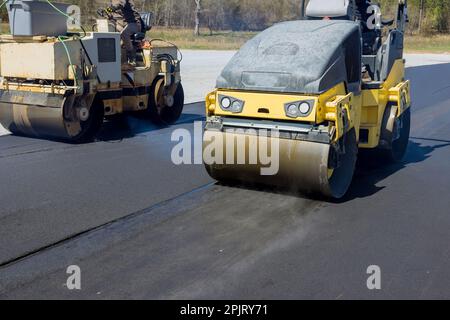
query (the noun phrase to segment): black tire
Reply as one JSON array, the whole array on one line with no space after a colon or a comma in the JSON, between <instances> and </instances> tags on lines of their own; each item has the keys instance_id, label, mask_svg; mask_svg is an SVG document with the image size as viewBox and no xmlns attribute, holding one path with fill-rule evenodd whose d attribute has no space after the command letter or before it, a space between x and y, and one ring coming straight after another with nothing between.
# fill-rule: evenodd
<instances>
[{"instance_id":1,"label":"black tire","mask_svg":"<svg viewBox=\"0 0 450 320\"><path fill-rule=\"evenodd\" d=\"M392 109L397 109L396 105L389 104L386 109L383 119L382 130L380 138L380 144L382 144L377 150L378 155L383 162L392 163L397 163L402 161L407 151L410 136L411 120L411 112L410 108L404 111L402 115L394 123L393 132L398 132L398 134L393 134L391 131L387 130L387 126Z\"/></svg>"},{"instance_id":2,"label":"black tire","mask_svg":"<svg viewBox=\"0 0 450 320\"><path fill-rule=\"evenodd\" d=\"M89 116L86 121L81 121L80 123L82 130L77 136L73 137L70 141L77 144L92 142L100 129L103 123L104 119L104 112L103 103L96 100L91 107Z\"/></svg>"},{"instance_id":3,"label":"black tire","mask_svg":"<svg viewBox=\"0 0 450 320\"><path fill-rule=\"evenodd\" d=\"M400 119L402 126L400 129L400 134L399 138L392 142L392 148L389 153L389 160L392 162L398 162L402 161L407 151L409 142L410 135L411 119L411 111L409 107L401 116Z\"/></svg>"},{"instance_id":4,"label":"black tire","mask_svg":"<svg viewBox=\"0 0 450 320\"><path fill-rule=\"evenodd\" d=\"M177 122L181 116L183 111L184 103L184 92L183 87L181 83L178 84L177 88L173 97L174 99L173 105L169 107L166 105L158 106L158 100L161 93L162 87L161 87L164 80L163 78L156 79L151 88L151 93L149 97L149 101L148 108L145 112L146 116L150 118L153 123L160 125L171 125Z\"/></svg>"}]
</instances>

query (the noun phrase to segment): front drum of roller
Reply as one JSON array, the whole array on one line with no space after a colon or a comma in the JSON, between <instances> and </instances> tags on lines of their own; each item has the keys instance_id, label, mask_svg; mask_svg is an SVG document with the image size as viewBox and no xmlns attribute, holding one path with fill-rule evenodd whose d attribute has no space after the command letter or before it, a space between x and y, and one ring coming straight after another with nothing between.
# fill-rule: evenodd
<instances>
[{"instance_id":1,"label":"front drum of roller","mask_svg":"<svg viewBox=\"0 0 450 320\"><path fill-rule=\"evenodd\" d=\"M244 184L258 184L307 193L318 194L331 198L342 198L348 190L353 177L357 154L356 137L350 133L346 140L346 154L340 156L339 166L335 169L330 168L330 158L335 151L330 144L281 138L263 137L267 142L267 152L272 160L272 164L262 163L258 160L256 164L250 161L250 155L259 154L260 138L262 137L210 130L206 130L203 138L204 161L206 169L210 176L218 181L231 182L240 182ZM222 153L211 152L216 141L222 141ZM244 164L237 158L240 152L242 157L242 150L245 150L245 160ZM207 159L209 154L215 155L214 159ZM233 143L240 140L242 144ZM265 175L261 170L265 168ZM219 159L213 163L210 161ZM233 148L227 147L232 144Z\"/></svg>"}]
</instances>

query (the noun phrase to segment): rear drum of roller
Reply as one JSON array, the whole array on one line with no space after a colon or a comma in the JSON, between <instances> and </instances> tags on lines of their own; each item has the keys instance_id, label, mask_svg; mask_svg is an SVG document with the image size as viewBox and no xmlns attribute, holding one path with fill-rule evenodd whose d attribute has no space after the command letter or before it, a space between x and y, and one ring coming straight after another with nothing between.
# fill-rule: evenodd
<instances>
[{"instance_id":1,"label":"rear drum of roller","mask_svg":"<svg viewBox=\"0 0 450 320\"><path fill-rule=\"evenodd\" d=\"M3 126L14 134L37 137L58 139L65 140L72 142L84 142L93 136L100 127L103 120L103 115L101 106L92 106L84 115L84 117L81 121L77 104L81 102L73 96L54 95L45 93L41 93L17 91L2 91L0 94L0 122Z\"/></svg>"}]
</instances>

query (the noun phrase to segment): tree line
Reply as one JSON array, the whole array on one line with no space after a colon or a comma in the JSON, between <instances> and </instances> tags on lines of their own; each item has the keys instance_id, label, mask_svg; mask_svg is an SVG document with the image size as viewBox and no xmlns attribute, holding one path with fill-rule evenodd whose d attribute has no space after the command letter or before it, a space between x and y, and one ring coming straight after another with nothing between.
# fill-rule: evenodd
<instances>
[{"instance_id":1,"label":"tree line","mask_svg":"<svg viewBox=\"0 0 450 320\"><path fill-rule=\"evenodd\" d=\"M154 13L154 25L168 27L190 28L194 29L198 27L207 28L212 32L218 30L249 31L259 31L279 21L298 19L300 15L300 0L135 0L136 7L141 11L150 11ZM450 32L450 0L409 0L410 32L420 32L426 34ZM80 6L83 14L83 23L94 23L96 8L108 6L109 1L91 0L59 0L58 2L74 3ZM379 0L374 2L379 2L385 15L394 17L397 0ZM5 22L7 14L3 7L1 15Z\"/></svg>"}]
</instances>

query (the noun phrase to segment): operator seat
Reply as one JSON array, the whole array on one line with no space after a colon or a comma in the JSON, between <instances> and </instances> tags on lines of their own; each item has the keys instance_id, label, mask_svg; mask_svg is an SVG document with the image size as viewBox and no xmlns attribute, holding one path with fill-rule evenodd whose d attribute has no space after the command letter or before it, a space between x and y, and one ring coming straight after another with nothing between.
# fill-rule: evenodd
<instances>
[{"instance_id":1,"label":"operator seat","mask_svg":"<svg viewBox=\"0 0 450 320\"><path fill-rule=\"evenodd\" d=\"M375 12L368 10L372 4L371 0L309 0L305 13L305 19L331 19L359 21L361 24L362 44L362 58L363 72L367 72L371 81L365 81L363 85L373 87L378 87L388 76L396 60L403 58L403 44L404 40L403 31L396 28L389 31L385 41L382 43L382 27L394 25L395 20L381 20L377 26L375 20L369 20ZM403 11L398 13L398 15L403 14L407 22L406 8L403 4ZM368 22L375 24L370 26Z\"/></svg>"},{"instance_id":2,"label":"operator seat","mask_svg":"<svg viewBox=\"0 0 450 320\"><path fill-rule=\"evenodd\" d=\"M143 12L145 13L140 13L140 17L139 18L141 26L141 32L136 33L131 36L133 43L137 48L140 44L144 39L145 41L146 33L152 29L151 21L152 19L152 13L148 12Z\"/></svg>"},{"instance_id":3,"label":"operator seat","mask_svg":"<svg viewBox=\"0 0 450 320\"><path fill-rule=\"evenodd\" d=\"M141 32L136 33L131 36L132 41L133 45L136 49L138 54L138 62L143 62L144 59L143 56L142 44L146 37L146 33L152 29L151 20L152 22L152 13L148 12L143 12L145 13L140 13L140 18L139 16L141 27Z\"/></svg>"},{"instance_id":4,"label":"operator seat","mask_svg":"<svg viewBox=\"0 0 450 320\"><path fill-rule=\"evenodd\" d=\"M360 21L361 26L363 49L363 55L369 55L376 54L381 45L381 30L375 26L372 27L368 25L369 18L373 13L368 11L371 4L371 0L310 0L306 8L305 14L307 19L322 19L326 18L330 19Z\"/></svg>"},{"instance_id":5,"label":"operator seat","mask_svg":"<svg viewBox=\"0 0 450 320\"><path fill-rule=\"evenodd\" d=\"M377 13L369 7L372 5L371 0L356 0L355 12L356 20L359 20L361 23L362 34L363 48L363 55L371 55L376 54L381 46L381 37L382 39L381 29L376 25L376 21L372 16Z\"/></svg>"},{"instance_id":6,"label":"operator seat","mask_svg":"<svg viewBox=\"0 0 450 320\"><path fill-rule=\"evenodd\" d=\"M131 35L131 40L133 40L133 44L138 45L142 42L145 38L146 33L152 29L152 25L151 23L152 17L152 13L150 12L145 12L140 14L139 13L139 18L141 26L141 31Z\"/></svg>"},{"instance_id":7,"label":"operator seat","mask_svg":"<svg viewBox=\"0 0 450 320\"><path fill-rule=\"evenodd\" d=\"M314 20L327 18L331 19L348 20L354 20L354 0L309 0L305 12L306 19Z\"/></svg>"}]
</instances>

